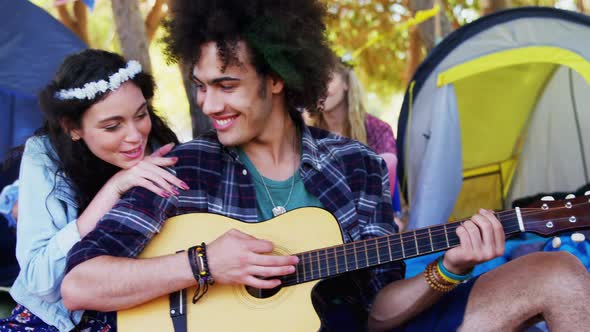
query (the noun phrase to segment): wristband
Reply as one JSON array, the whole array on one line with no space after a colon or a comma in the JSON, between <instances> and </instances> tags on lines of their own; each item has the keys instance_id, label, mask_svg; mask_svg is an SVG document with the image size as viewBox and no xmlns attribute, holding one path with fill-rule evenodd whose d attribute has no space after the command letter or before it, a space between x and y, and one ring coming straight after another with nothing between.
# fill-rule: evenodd
<instances>
[{"instance_id":1,"label":"wristband","mask_svg":"<svg viewBox=\"0 0 590 332\"><path fill-rule=\"evenodd\" d=\"M465 274L461 275L453 273L446 269L443 263L443 257L445 256L441 256L438 260L437 266L438 270L443 278L452 280L454 280L449 282L454 282L458 283L462 282L471 278L473 273L473 268L469 270L469 272Z\"/></svg>"},{"instance_id":2,"label":"wristband","mask_svg":"<svg viewBox=\"0 0 590 332\"><path fill-rule=\"evenodd\" d=\"M194 277L197 282L196 289L195 293L193 297L193 305L203 296L207 293L209 286L214 284L214 280L210 273L208 263L206 252L206 247L205 243L200 244L202 245L198 245L188 248L188 257L192 272Z\"/></svg>"}]
</instances>

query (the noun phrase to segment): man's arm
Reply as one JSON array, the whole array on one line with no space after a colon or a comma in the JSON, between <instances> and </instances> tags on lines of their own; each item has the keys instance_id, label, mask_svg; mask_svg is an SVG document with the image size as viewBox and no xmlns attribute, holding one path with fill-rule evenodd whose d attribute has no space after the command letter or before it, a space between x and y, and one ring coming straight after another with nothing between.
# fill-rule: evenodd
<instances>
[{"instance_id":1,"label":"man's arm","mask_svg":"<svg viewBox=\"0 0 590 332\"><path fill-rule=\"evenodd\" d=\"M502 226L492 212L482 209L470 219L457 228L457 234L460 240L460 245L446 252L443 261L444 266L450 271L457 274L464 274L478 264L502 255L504 251L505 238ZM426 309L439 299L442 294L433 290L427 283L424 277L421 273L413 278L396 281L383 288L378 294L374 302L369 318L369 331L386 331L402 324Z\"/></svg>"},{"instance_id":2,"label":"man's arm","mask_svg":"<svg viewBox=\"0 0 590 332\"><path fill-rule=\"evenodd\" d=\"M61 290L64 303L68 309L73 310L90 309L100 311L115 311L135 306L146 302L150 300L181 289L190 287L196 283L189 266L186 252L177 254L148 259L136 259L108 256L102 256L96 257L82 263L71 270L64 279Z\"/></svg>"},{"instance_id":3,"label":"man's arm","mask_svg":"<svg viewBox=\"0 0 590 332\"><path fill-rule=\"evenodd\" d=\"M186 252L149 259L138 259L108 256L108 252L101 248L101 244L112 251L125 252L122 248L111 249L125 239L131 241L132 230L127 229L125 233L106 234L103 230L108 228L109 221L101 221L97 230L90 233L87 241L96 243L100 246L82 248L80 252L73 248L68 264L75 265L67 274L62 285L62 297L67 308L71 310L90 309L101 311L114 311L136 306L160 296L193 286L196 282L189 264ZM248 235L235 230L230 230L211 243L207 247L209 266L213 277L219 284L244 284L259 288L273 288L281 284L279 279L262 280L259 276L269 277L289 274L294 272L294 266L298 261L296 256L272 256L267 254L273 251L273 245L268 241L256 239ZM94 255L91 259L83 261L84 253Z\"/></svg>"},{"instance_id":4,"label":"man's arm","mask_svg":"<svg viewBox=\"0 0 590 332\"><path fill-rule=\"evenodd\" d=\"M183 253L151 259L134 259L145 247L154 234L158 232L166 218L174 214L175 208L175 198L165 199L143 188L136 188L131 191L99 222L94 230L89 233L69 251L67 262L66 274L61 287L62 296L65 304L70 310L89 309L104 311L111 311L129 307L156 297L191 285L195 283L188 261L187 254Z\"/></svg>"},{"instance_id":5,"label":"man's arm","mask_svg":"<svg viewBox=\"0 0 590 332\"><path fill-rule=\"evenodd\" d=\"M442 296L438 293L433 291L421 275L408 279L402 279L405 271L380 271L381 267L373 270L372 286L379 291L373 301L368 319L369 329L373 331L389 330L414 316L431 305ZM391 205L391 196L387 194L389 186L386 164L383 160L380 164L381 186L381 192L378 196L381 200L374 211L374 222L388 220L381 227L388 230L392 233L398 231L393 219L393 209ZM365 232L374 228L368 227ZM375 237L379 234L371 234Z\"/></svg>"},{"instance_id":6,"label":"man's arm","mask_svg":"<svg viewBox=\"0 0 590 332\"><path fill-rule=\"evenodd\" d=\"M391 283L380 291L375 299L368 321L370 331L388 331L412 318L436 302L443 294L433 291L426 282L423 275L420 274L408 279L404 279Z\"/></svg>"},{"instance_id":7,"label":"man's arm","mask_svg":"<svg viewBox=\"0 0 590 332\"><path fill-rule=\"evenodd\" d=\"M363 227L361 233L361 238L365 239L389 235L398 232L397 226L393 221L393 213L392 202L389 187L389 179L387 167L385 161L376 157L372 152L365 156L365 161L364 168L367 173L367 177L364 189L360 200L365 203L359 206L358 212L361 216L365 215L368 221ZM393 262L369 269L370 277L369 288L365 294L367 299L371 302L379 290L388 284L392 282L403 278L405 273L405 266L403 262Z\"/></svg>"},{"instance_id":8,"label":"man's arm","mask_svg":"<svg viewBox=\"0 0 590 332\"><path fill-rule=\"evenodd\" d=\"M113 311L136 306L155 298L197 284L188 262L187 252L157 258L139 259L134 258L143 250L159 226L170 212L170 208L157 197L157 204L136 193L131 193L132 197L121 202L98 223L97 227L72 248L68 257L67 274L62 284L62 297L67 308L71 310L88 309L103 311ZM258 276L267 277L285 275L293 272L297 260L297 256L272 256L266 254L272 252L273 246L269 241L260 240L235 230L230 230L211 243L207 244L207 254L210 272L218 284L244 284L259 288L275 288L281 281L277 279L262 280ZM143 189L136 189L147 195L156 196ZM153 227L153 232L139 231L148 227ZM195 243L201 242L196 233Z\"/></svg>"}]
</instances>

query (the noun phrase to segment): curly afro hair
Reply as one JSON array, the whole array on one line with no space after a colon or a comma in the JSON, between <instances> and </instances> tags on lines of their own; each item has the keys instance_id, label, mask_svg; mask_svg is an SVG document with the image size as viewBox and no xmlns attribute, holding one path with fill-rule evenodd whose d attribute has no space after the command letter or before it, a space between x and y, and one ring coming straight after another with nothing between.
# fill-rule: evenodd
<instances>
[{"instance_id":1,"label":"curly afro hair","mask_svg":"<svg viewBox=\"0 0 590 332\"><path fill-rule=\"evenodd\" d=\"M258 74L263 76L272 75L281 78L285 83L285 99L291 116L301 117L299 110L317 111L320 100L325 96L334 61L334 57L326 39L324 19L326 12L326 6L317 0L174 0L172 4L170 17L165 23L167 33L163 40L167 43L166 53L171 62L181 61L191 63L198 62L202 45L211 41L216 42L219 56L223 65L222 71L228 66L239 64L237 43L244 40L250 51L250 59Z\"/></svg>"}]
</instances>

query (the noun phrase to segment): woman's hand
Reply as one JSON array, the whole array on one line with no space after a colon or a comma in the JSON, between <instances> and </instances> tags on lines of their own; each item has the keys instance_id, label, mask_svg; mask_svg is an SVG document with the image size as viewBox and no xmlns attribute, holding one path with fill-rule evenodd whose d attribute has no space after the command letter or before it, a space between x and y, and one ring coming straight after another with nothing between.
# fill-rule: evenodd
<instances>
[{"instance_id":1,"label":"woman's hand","mask_svg":"<svg viewBox=\"0 0 590 332\"><path fill-rule=\"evenodd\" d=\"M161 147L149 156L147 156L137 164L130 168L122 170L115 174L106 184L113 187L120 196L132 188L139 186L147 189L162 197L168 198L172 195L179 195L177 188L188 190L189 188L185 183L166 170L161 168L175 165L178 159L177 157L162 157L172 150L174 143L170 143Z\"/></svg>"}]
</instances>

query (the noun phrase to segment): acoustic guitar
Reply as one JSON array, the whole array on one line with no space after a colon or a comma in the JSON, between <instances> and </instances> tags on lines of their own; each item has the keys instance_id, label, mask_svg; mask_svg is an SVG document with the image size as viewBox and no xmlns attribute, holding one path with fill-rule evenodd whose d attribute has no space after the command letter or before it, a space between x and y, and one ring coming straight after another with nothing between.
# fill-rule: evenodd
<instances>
[{"instance_id":1,"label":"acoustic guitar","mask_svg":"<svg viewBox=\"0 0 590 332\"><path fill-rule=\"evenodd\" d=\"M118 312L118 331L144 331L175 332L171 316L181 313L185 316L189 331L278 331L285 332L316 331L320 326L320 321L313 306L310 294L318 281L348 272L449 249L460 244L455 232L459 223L448 223L411 231L345 244L337 220L328 212L319 208L300 208L261 223L246 223L215 214L200 213L181 215L167 220L161 232L154 237L140 256L146 258L172 254L202 241L210 242L232 228L245 232L258 238L272 240L275 245L275 254L286 255L297 255L300 261L293 274L281 277L283 285L273 290L263 290L237 285L214 284L197 303L187 305L177 297L164 296L130 309ZM502 222L506 236L524 232L532 232L546 237L561 232L590 228L590 191L585 197L571 198L561 201L540 201L536 207L520 208L496 213L497 218ZM584 240L582 233L574 233L572 239ZM183 292L193 295L194 287Z\"/></svg>"}]
</instances>

